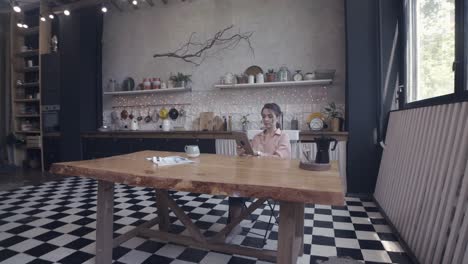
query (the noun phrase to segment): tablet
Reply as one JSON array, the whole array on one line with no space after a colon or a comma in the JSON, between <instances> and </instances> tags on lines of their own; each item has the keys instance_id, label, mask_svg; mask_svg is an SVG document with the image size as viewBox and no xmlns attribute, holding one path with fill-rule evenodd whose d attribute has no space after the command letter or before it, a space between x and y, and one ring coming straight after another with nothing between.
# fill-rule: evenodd
<instances>
[{"instance_id":1,"label":"tablet","mask_svg":"<svg viewBox=\"0 0 468 264\"><path fill-rule=\"evenodd\" d=\"M254 155L254 152L251 145L246 133L244 132L232 132L238 146L242 147L245 151L245 154L252 155Z\"/></svg>"}]
</instances>

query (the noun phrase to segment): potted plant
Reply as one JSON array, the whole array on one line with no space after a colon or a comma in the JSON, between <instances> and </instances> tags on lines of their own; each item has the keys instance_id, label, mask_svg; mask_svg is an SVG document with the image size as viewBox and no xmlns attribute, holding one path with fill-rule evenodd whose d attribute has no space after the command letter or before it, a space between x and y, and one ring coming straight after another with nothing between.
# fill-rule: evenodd
<instances>
[{"instance_id":1,"label":"potted plant","mask_svg":"<svg viewBox=\"0 0 468 264\"><path fill-rule=\"evenodd\" d=\"M248 125L250 122L248 119L249 114L245 115L243 115L240 120L240 121L242 125L242 129L243 131L247 131L248 127Z\"/></svg>"},{"instance_id":2,"label":"potted plant","mask_svg":"<svg viewBox=\"0 0 468 264\"><path fill-rule=\"evenodd\" d=\"M268 69L268 72L266 74L266 82L274 82L276 79L276 72L275 74L274 69Z\"/></svg>"},{"instance_id":3,"label":"potted plant","mask_svg":"<svg viewBox=\"0 0 468 264\"><path fill-rule=\"evenodd\" d=\"M329 102L324 108L324 113L330 123L331 131L336 132L340 131L340 118L342 118L343 114L342 110L337 107L335 103L336 102Z\"/></svg>"},{"instance_id":4,"label":"potted plant","mask_svg":"<svg viewBox=\"0 0 468 264\"><path fill-rule=\"evenodd\" d=\"M191 82L191 75L186 75L180 72L178 72L177 75L173 75L169 78L170 80L174 85L174 87L183 87L185 88L188 83Z\"/></svg>"}]
</instances>

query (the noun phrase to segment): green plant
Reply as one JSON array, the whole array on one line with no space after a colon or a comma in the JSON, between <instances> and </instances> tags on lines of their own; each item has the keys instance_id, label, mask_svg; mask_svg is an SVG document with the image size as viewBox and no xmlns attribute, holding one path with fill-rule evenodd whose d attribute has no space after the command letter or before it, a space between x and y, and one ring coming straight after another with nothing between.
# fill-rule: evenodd
<instances>
[{"instance_id":1,"label":"green plant","mask_svg":"<svg viewBox=\"0 0 468 264\"><path fill-rule=\"evenodd\" d=\"M180 72L178 72L177 75L171 75L169 79L174 82L180 82L185 81L186 83L191 81L191 75L186 75Z\"/></svg>"},{"instance_id":2,"label":"green plant","mask_svg":"<svg viewBox=\"0 0 468 264\"><path fill-rule=\"evenodd\" d=\"M335 103L336 102L329 102L324 108L323 112L328 119L338 118L343 116L343 114L342 110L337 107Z\"/></svg>"},{"instance_id":3,"label":"green plant","mask_svg":"<svg viewBox=\"0 0 468 264\"><path fill-rule=\"evenodd\" d=\"M249 114L245 115L243 115L240 120L242 125L244 126L248 124L249 123L251 122L248 120L248 118Z\"/></svg>"}]
</instances>

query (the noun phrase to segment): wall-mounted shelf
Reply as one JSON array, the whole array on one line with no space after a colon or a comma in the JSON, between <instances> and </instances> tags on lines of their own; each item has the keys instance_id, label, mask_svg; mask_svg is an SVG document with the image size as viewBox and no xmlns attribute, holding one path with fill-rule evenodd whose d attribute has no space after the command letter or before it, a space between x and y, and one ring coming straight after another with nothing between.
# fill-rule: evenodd
<instances>
[{"instance_id":1,"label":"wall-mounted shelf","mask_svg":"<svg viewBox=\"0 0 468 264\"><path fill-rule=\"evenodd\" d=\"M39 70L39 66L35 66L31 67L27 67L16 69L16 72L20 72L18 73L25 72L38 72Z\"/></svg>"},{"instance_id":2,"label":"wall-mounted shelf","mask_svg":"<svg viewBox=\"0 0 468 264\"><path fill-rule=\"evenodd\" d=\"M20 57L28 57L37 56L39 54L37 49L35 50L33 50L23 51L15 54L15 56Z\"/></svg>"},{"instance_id":3,"label":"wall-mounted shelf","mask_svg":"<svg viewBox=\"0 0 468 264\"><path fill-rule=\"evenodd\" d=\"M20 134L38 134L42 133L38 130L32 130L30 131L15 131L15 133Z\"/></svg>"},{"instance_id":4,"label":"wall-mounted shelf","mask_svg":"<svg viewBox=\"0 0 468 264\"><path fill-rule=\"evenodd\" d=\"M14 101L18 103L27 103L38 102L41 100L37 99L15 99Z\"/></svg>"},{"instance_id":5,"label":"wall-mounted shelf","mask_svg":"<svg viewBox=\"0 0 468 264\"><path fill-rule=\"evenodd\" d=\"M41 116L38 114L19 114L15 116L18 118L38 118Z\"/></svg>"},{"instance_id":6,"label":"wall-mounted shelf","mask_svg":"<svg viewBox=\"0 0 468 264\"><path fill-rule=\"evenodd\" d=\"M313 80L299 81L277 82L256 83L252 84L222 84L214 85L215 88L224 89L230 89L253 88L259 88L282 87L299 87L323 85L328 85L332 83L334 81L331 79L325 79L321 80Z\"/></svg>"},{"instance_id":7,"label":"wall-mounted shelf","mask_svg":"<svg viewBox=\"0 0 468 264\"><path fill-rule=\"evenodd\" d=\"M19 29L18 32L20 35L32 35L39 34L39 27L37 26L38 27L33 27L25 29Z\"/></svg>"},{"instance_id":8,"label":"wall-mounted shelf","mask_svg":"<svg viewBox=\"0 0 468 264\"><path fill-rule=\"evenodd\" d=\"M144 94L163 93L182 92L187 92L191 91L191 88L177 87L175 88L160 89L148 90L126 91L108 92L104 92L104 95L116 95L114 96L121 95L135 95Z\"/></svg>"},{"instance_id":9,"label":"wall-mounted shelf","mask_svg":"<svg viewBox=\"0 0 468 264\"><path fill-rule=\"evenodd\" d=\"M17 85L17 87L37 87L39 86L39 82L35 82L31 83L24 83L20 85Z\"/></svg>"}]
</instances>

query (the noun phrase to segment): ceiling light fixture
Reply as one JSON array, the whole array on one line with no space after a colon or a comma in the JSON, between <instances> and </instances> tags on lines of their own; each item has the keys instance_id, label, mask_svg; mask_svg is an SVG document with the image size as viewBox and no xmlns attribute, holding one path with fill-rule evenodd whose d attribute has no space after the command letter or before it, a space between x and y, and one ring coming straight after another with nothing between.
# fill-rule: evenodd
<instances>
[{"instance_id":1,"label":"ceiling light fixture","mask_svg":"<svg viewBox=\"0 0 468 264\"><path fill-rule=\"evenodd\" d=\"M64 12L65 15L68 16L70 15L70 11L67 9L65 9Z\"/></svg>"},{"instance_id":2,"label":"ceiling light fixture","mask_svg":"<svg viewBox=\"0 0 468 264\"><path fill-rule=\"evenodd\" d=\"M52 19L54 19L54 15L53 14L49 14L49 18Z\"/></svg>"},{"instance_id":3,"label":"ceiling light fixture","mask_svg":"<svg viewBox=\"0 0 468 264\"><path fill-rule=\"evenodd\" d=\"M13 10L18 13L22 12L21 11L21 8L20 7L16 1L14 1L12 2L13 8Z\"/></svg>"},{"instance_id":4,"label":"ceiling light fixture","mask_svg":"<svg viewBox=\"0 0 468 264\"><path fill-rule=\"evenodd\" d=\"M132 3L133 5L137 5L138 3L138 1L137 0L133 0Z\"/></svg>"},{"instance_id":5,"label":"ceiling light fixture","mask_svg":"<svg viewBox=\"0 0 468 264\"><path fill-rule=\"evenodd\" d=\"M28 25L27 24L23 24L23 28L27 29L28 27Z\"/></svg>"},{"instance_id":6,"label":"ceiling light fixture","mask_svg":"<svg viewBox=\"0 0 468 264\"><path fill-rule=\"evenodd\" d=\"M103 13L107 13L108 10L106 6L104 4L101 9L101 10Z\"/></svg>"},{"instance_id":7,"label":"ceiling light fixture","mask_svg":"<svg viewBox=\"0 0 468 264\"><path fill-rule=\"evenodd\" d=\"M47 21L46 20L46 18L42 15L40 15L40 20L43 22Z\"/></svg>"},{"instance_id":8,"label":"ceiling light fixture","mask_svg":"<svg viewBox=\"0 0 468 264\"><path fill-rule=\"evenodd\" d=\"M23 28L23 24L21 22L17 22L17 26L21 28Z\"/></svg>"}]
</instances>

